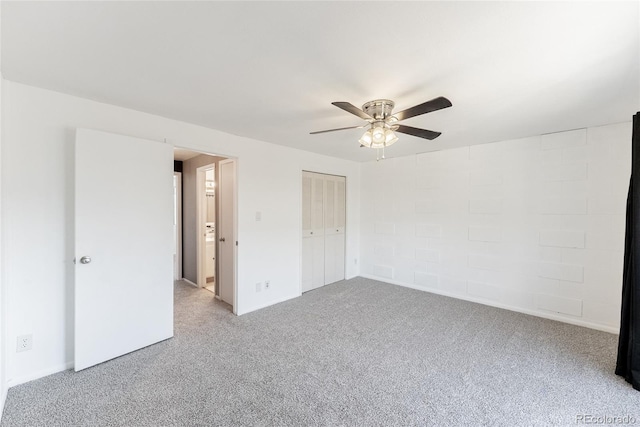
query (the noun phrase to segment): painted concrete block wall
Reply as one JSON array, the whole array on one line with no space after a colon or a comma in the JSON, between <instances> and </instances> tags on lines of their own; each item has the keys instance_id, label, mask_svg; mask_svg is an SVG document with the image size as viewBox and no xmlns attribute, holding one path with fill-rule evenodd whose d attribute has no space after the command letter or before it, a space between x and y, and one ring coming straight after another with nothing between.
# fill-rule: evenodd
<instances>
[{"instance_id":1,"label":"painted concrete block wall","mask_svg":"<svg viewBox=\"0 0 640 427\"><path fill-rule=\"evenodd\" d=\"M238 313L242 314L300 295L301 229L301 174L304 169L347 177L347 202L346 253L349 260L359 259L359 167L357 163L275 145L157 116L6 81L3 91L2 111L4 122L1 160L2 206L2 283L8 301L6 331L7 341L15 343L16 335L33 333L33 350L17 354L11 347L6 351L7 381L13 385L71 367L73 363L73 226L73 199L74 141L76 128L88 128L162 142L166 138L168 143L183 148L238 158ZM346 277L359 275L358 265L350 261L346 267ZM269 291L255 292L255 283L266 280L272 282ZM255 221L256 211L262 212L261 222Z\"/></svg>"},{"instance_id":2,"label":"painted concrete block wall","mask_svg":"<svg viewBox=\"0 0 640 427\"><path fill-rule=\"evenodd\" d=\"M630 174L631 122L428 153L364 164L362 169L361 238L362 273L366 276L398 284L609 331L618 332L623 261L626 199Z\"/></svg>"}]
</instances>

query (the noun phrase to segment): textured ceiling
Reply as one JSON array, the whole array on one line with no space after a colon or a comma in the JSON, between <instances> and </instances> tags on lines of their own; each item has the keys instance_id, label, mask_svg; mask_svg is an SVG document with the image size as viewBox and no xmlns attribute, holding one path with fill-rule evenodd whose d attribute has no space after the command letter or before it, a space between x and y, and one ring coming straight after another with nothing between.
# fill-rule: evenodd
<instances>
[{"instance_id":1,"label":"textured ceiling","mask_svg":"<svg viewBox=\"0 0 640 427\"><path fill-rule=\"evenodd\" d=\"M453 101L451 108L406 120L407 125L441 131L443 135L433 142L405 135L386 153L390 157L630 120L640 108L640 47L639 2L144 2L2 2L2 73L6 79L186 121L238 135L357 161L374 160L374 151L358 148L359 129L311 136L310 131L362 124L359 119L329 104L333 101L348 101L359 107L371 99L386 98L396 101L396 112L441 95Z\"/></svg>"}]
</instances>

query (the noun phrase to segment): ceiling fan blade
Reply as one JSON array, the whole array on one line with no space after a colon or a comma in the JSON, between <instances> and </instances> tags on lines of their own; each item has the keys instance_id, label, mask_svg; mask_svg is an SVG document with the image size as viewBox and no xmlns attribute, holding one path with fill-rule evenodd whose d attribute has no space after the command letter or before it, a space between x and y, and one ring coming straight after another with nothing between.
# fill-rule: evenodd
<instances>
[{"instance_id":1,"label":"ceiling fan blade","mask_svg":"<svg viewBox=\"0 0 640 427\"><path fill-rule=\"evenodd\" d=\"M374 118L355 106L347 102L332 102L332 105L334 105L344 110L361 118L365 120L374 120Z\"/></svg>"},{"instance_id":2,"label":"ceiling fan blade","mask_svg":"<svg viewBox=\"0 0 640 427\"><path fill-rule=\"evenodd\" d=\"M397 119L398 121L403 120L419 115L427 113L445 108L453 106L452 104L447 98L439 97L423 103L402 111L393 114Z\"/></svg>"},{"instance_id":3,"label":"ceiling fan blade","mask_svg":"<svg viewBox=\"0 0 640 427\"><path fill-rule=\"evenodd\" d=\"M430 140L434 139L441 135L441 132L437 132L429 130L416 128L408 126L402 125L394 125L395 131Z\"/></svg>"},{"instance_id":4,"label":"ceiling fan blade","mask_svg":"<svg viewBox=\"0 0 640 427\"><path fill-rule=\"evenodd\" d=\"M366 125L354 126L339 128L332 129L319 131L310 132L310 134L317 134L331 132L345 130L351 129L362 128L369 125L368 124Z\"/></svg>"}]
</instances>

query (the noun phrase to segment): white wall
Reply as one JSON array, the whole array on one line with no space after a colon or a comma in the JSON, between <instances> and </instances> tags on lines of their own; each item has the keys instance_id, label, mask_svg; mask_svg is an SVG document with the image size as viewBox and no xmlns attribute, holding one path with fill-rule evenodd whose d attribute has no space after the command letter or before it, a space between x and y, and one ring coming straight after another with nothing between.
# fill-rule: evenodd
<instances>
[{"instance_id":1,"label":"white wall","mask_svg":"<svg viewBox=\"0 0 640 427\"><path fill-rule=\"evenodd\" d=\"M6 306L6 301L4 287L4 260L2 224L0 220L0 417L3 411L7 393L6 368L6 360L5 356L6 350L6 324L5 320ZM4 131L2 111L4 103L4 99L3 95L5 82L0 71L0 213L2 209L2 200L3 196L2 189L2 143ZM0 52L0 58L2 57Z\"/></svg>"},{"instance_id":2,"label":"white wall","mask_svg":"<svg viewBox=\"0 0 640 427\"><path fill-rule=\"evenodd\" d=\"M619 324L624 242L626 199L630 174L631 122L428 153L362 165L361 240L362 274L376 279L617 333Z\"/></svg>"},{"instance_id":3,"label":"white wall","mask_svg":"<svg viewBox=\"0 0 640 427\"><path fill-rule=\"evenodd\" d=\"M301 170L347 176L347 278L358 275L357 257L366 275L391 282L616 332L619 316L625 205L630 168L631 124L627 123L367 163L363 165L257 141L165 118L5 81L2 87L2 137L0 156L2 267L2 302L6 343L14 343L17 335L33 333L33 350L16 354L15 347L8 344L4 356L8 381L1 384L3 395L6 387L70 367L73 353L73 293L71 278L73 274L73 153L74 129L84 127L160 141L195 150L238 158L238 254L239 314L300 295ZM271 280L271 290L256 293L254 283ZM255 222L255 211L262 212L262 221Z\"/></svg>"},{"instance_id":4,"label":"white wall","mask_svg":"<svg viewBox=\"0 0 640 427\"><path fill-rule=\"evenodd\" d=\"M301 206L301 170L308 170L348 176L347 258L353 260L359 256L359 164L270 144L152 115L6 81L3 94L4 138L2 142L2 240L4 253L3 282L9 304L7 315L7 342L15 342L16 335L33 333L33 350L17 354L9 348L6 353L8 383L13 385L71 367L73 351L73 291L71 287L73 272L73 152L74 128L83 127L160 141L166 138L169 143L185 148L238 158L238 313L242 314L281 301L298 296L300 292ZM255 283L270 279L271 289L255 293ZM358 274L357 264L347 263L347 278ZM255 222L255 211L262 211L262 221Z\"/></svg>"}]
</instances>

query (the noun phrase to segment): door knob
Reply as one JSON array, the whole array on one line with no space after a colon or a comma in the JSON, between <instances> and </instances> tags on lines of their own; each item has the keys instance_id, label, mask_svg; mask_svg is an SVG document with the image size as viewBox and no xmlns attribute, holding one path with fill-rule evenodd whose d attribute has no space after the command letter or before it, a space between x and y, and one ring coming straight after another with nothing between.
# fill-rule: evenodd
<instances>
[{"instance_id":1,"label":"door knob","mask_svg":"<svg viewBox=\"0 0 640 427\"><path fill-rule=\"evenodd\" d=\"M221 242L225 242L225 238L223 237L218 240Z\"/></svg>"},{"instance_id":2,"label":"door knob","mask_svg":"<svg viewBox=\"0 0 640 427\"><path fill-rule=\"evenodd\" d=\"M82 256L80 260L81 264L87 264L91 263L92 260L90 256Z\"/></svg>"}]
</instances>

